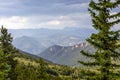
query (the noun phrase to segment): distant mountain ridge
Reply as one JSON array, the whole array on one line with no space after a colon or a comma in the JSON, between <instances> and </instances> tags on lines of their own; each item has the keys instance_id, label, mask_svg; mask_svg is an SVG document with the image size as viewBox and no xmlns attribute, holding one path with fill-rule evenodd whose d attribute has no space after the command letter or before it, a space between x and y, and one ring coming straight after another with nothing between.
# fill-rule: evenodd
<instances>
[{"instance_id":1,"label":"distant mountain ridge","mask_svg":"<svg viewBox=\"0 0 120 80\"><path fill-rule=\"evenodd\" d=\"M81 38L76 37L72 36L62 35L58 35L60 36L53 36L50 38L51 37L47 38L44 38L42 39L30 37L25 36L17 38L16 37L13 41L13 45L17 48L24 51L32 54L36 54L36 55L43 51L49 47L53 45L69 46L71 46L75 44L81 43Z\"/></svg>"},{"instance_id":2,"label":"distant mountain ridge","mask_svg":"<svg viewBox=\"0 0 120 80\"><path fill-rule=\"evenodd\" d=\"M22 37L13 39L15 40L13 40L13 45L17 48L26 52L33 54L37 54L39 52L43 51L45 48L45 46L43 45L38 41L34 38L25 36Z\"/></svg>"},{"instance_id":3,"label":"distant mountain ridge","mask_svg":"<svg viewBox=\"0 0 120 80\"><path fill-rule=\"evenodd\" d=\"M10 29L9 32L12 33L13 39L14 37L13 44L14 46L19 49L29 53L37 55L49 47L53 45L68 46L72 46L76 44L78 44L84 42L86 38L90 36L91 33L95 33L96 31L92 29L86 29L82 28L84 29L78 28L66 28L62 30L43 29Z\"/></svg>"},{"instance_id":4,"label":"distant mountain ridge","mask_svg":"<svg viewBox=\"0 0 120 80\"><path fill-rule=\"evenodd\" d=\"M91 46L86 42L83 43L74 45L75 46L64 46L66 47L62 46L56 45L50 47L38 55L41 57L48 60L58 64L66 65L71 66L80 66L82 65L77 62L80 60L86 60L86 57L85 57L81 54L80 53L81 50L86 50L92 52L90 51L94 51L94 48Z\"/></svg>"},{"instance_id":5,"label":"distant mountain ridge","mask_svg":"<svg viewBox=\"0 0 120 80\"><path fill-rule=\"evenodd\" d=\"M81 28L77 27L73 28L66 27L66 28L60 30L58 29L47 29L43 28L35 29L8 29L9 32L12 33L13 38L16 38L24 36L33 37L38 37L42 38L50 36L57 34L61 34L72 35L80 37L85 37L85 38L90 36L92 32L93 33L94 33L97 31L93 29Z\"/></svg>"}]
</instances>

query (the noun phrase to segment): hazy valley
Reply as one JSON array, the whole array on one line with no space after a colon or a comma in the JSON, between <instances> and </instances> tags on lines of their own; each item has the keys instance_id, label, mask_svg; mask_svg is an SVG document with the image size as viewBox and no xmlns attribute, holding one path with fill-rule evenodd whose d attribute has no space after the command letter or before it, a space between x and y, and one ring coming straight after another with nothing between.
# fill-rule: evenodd
<instances>
[{"instance_id":1,"label":"hazy valley","mask_svg":"<svg viewBox=\"0 0 120 80\"><path fill-rule=\"evenodd\" d=\"M85 39L90 36L91 33L96 32L96 31L92 29L88 29L74 28L66 28L62 30L42 29L20 29L16 30L18 29L9 30L9 31L13 36L14 40L13 38L13 45L17 48L30 53L33 54L37 55L41 53L43 51L49 47L54 45L67 46L71 46L81 43L85 42Z\"/></svg>"},{"instance_id":2,"label":"hazy valley","mask_svg":"<svg viewBox=\"0 0 120 80\"><path fill-rule=\"evenodd\" d=\"M13 45L17 48L23 51L27 52L31 54L36 55L52 62L58 64L73 66L82 66L77 61L81 59L83 60L87 59L80 54L80 50L81 50L85 49L89 51L92 47L91 48L85 40L85 39L90 36L90 34L94 32L95 33L96 31L92 29L88 29L74 28L66 28L62 30L43 29L29 29L13 30L9 30L10 34L11 32L14 38L13 41Z\"/></svg>"}]
</instances>

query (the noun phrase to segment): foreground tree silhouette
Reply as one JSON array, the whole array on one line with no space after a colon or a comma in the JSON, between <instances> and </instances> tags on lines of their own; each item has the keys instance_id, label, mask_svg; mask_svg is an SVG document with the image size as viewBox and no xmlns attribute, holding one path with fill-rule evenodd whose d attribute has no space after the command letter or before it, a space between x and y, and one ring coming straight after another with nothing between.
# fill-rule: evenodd
<instances>
[{"instance_id":1,"label":"foreground tree silhouette","mask_svg":"<svg viewBox=\"0 0 120 80\"><path fill-rule=\"evenodd\" d=\"M14 59L14 55L16 51L17 50L13 47L12 43L12 39L11 34L8 33L7 29L2 26L0 32L1 30L0 34L1 32L0 37L0 46L2 50L1 56L2 54L5 59L5 63L10 66L10 69L8 73L7 78L9 78L11 80L17 80L17 75L15 71L15 67L17 63L16 62Z\"/></svg>"},{"instance_id":2,"label":"foreground tree silhouette","mask_svg":"<svg viewBox=\"0 0 120 80\"><path fill-rule=\"evenodd\" d=\"M111 80L115 79L118 74L120 75L118 71L115 71L116 68L120 67L120 64L117 64L116 62L120 55L120 52L116 49L120 48L120 44L118 44L118 41L120 37L120 30L114 31L111 30L111 29L114 25L119 23L120 21L120 12L113 14L111 14L111 11L115 8L120 4L120 0L114 0L114 2L111 0L99 0L96 2L93 0L91 0L90 4L89 5L89 9L88 9L91 15L92 19L93 27L99 32L96 34L92 34L90 38L87 39L88 42L96 49L95 53L90 53L86 51L81 51L82 54L90 58L92 58L92 61L87 62L83 61L78 61L82 64L86 66L95 66L96 70L96 73L90 70L86 71L84 70L83 72L85 76L86 74L85 78L89 80Z\"/></svg>"}]
</instances>

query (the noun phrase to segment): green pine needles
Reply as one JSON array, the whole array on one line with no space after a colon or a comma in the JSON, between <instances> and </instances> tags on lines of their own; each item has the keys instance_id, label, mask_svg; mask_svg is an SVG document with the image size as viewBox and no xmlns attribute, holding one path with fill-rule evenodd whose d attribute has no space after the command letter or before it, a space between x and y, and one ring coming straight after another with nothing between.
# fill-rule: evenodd
<instances>
[{"instance_id":1,"label":"green pine needles","mask_svg":"<svg viewBox=\"0 0 120 80\"><path fill-rule=\"evenodd\" d=\"M87 39L88 42L96 49L95 53L90 53L85 51L81 51L81 53L89 58L93 59L92 60L88 62L82 61L78 61L82 64L86 66L94 66L96 70L85 70L83 71L84 77L85 79L90 80L116 80L117 76L120 76L120 74L118 70L120 67L120 65L118 61L120 54L120 44L118 42L120 39L120 30L116 30L116 31L111 29L114 25L120 23L120 12L116 12L115 14L112 14L113 9L118 8L120 4L120 0L114 0L114 2L111 0L99 0L96 2L92 0L91 1L89 4L89 8L88 11L90 12L92 19L93 26L97 31L98 29L98 33L94 34L92 34L90 38Z\"/></svg>"},{"instance_id":2,"label":"green pine needles","mask_svg":"<svg viewBox=\"0 0 120 80\"><path fill-rule=\"evenodd\" d=\"M1 48L0 55L0 70L1 72L0 73L1 77L0 75L0 80L16 80L17 78L17 74L15 70L15 67L17 63L14 59L14 54L16 53L16 49L13 47L12 43L12 39L11 34L8 33L7 29L2 26L0 30L0 50Z\"/></svg>"}]
</instances>

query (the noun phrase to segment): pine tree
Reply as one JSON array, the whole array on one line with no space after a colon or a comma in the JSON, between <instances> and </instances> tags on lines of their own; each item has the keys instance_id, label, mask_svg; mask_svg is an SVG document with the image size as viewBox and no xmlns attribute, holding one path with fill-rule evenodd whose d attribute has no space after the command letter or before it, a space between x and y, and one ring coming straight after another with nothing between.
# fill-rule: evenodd
<instances>
[{"instance_id":1,"label":"pine tree","mask_svg":"<svg viewBox=\"0 0 120 80\"><path fill-rule=\"evenodd\" d=\"M9 70L10 70L10 64L9 66L6 62L7 58L7 55L5 54L3 54L3 52L1 48L0 49L0 80L7 80L9 78L7 78Z\"/></svg>"},{"instance_id":2,"label":"pine tree","mask_svg":"<svg viewBox=\"0 0 120 80\"><path fill-rule=\"evenodd\" d=\"M7 29L2 26L1 29L0 43L1 48L3 52L3 55L6 55L6 62L9 66L10 64L10 71L8 73L8 78L11 80L16 80L17 78L17 74L15 72L15 67L17 63L14 59L14 55L16 51L17 50L13 47L12 43L12 39L11 34L8 33Z\"/></svg>"},{"instance_id":3,"label":"pine tree","mask_svg":"<svg viewBox=\"0 0 120 80\"><path fill-rule=\"evenodd\" d=\"M91 1L89 4L89 6L88 11L90 12L92 19L93 26L97 31L98 29L98 33L93 33L90 38L87 39L87 40L90 44L91 45L96 49L95 53L91 53L82 50L81 53L89 58L93 59L92 60L87 62L83 61L78 61L83 65L91 67L92 66L96 68L96 72L94 72L88 69L87 71L83 70L83 72L85 76L86 79L91 80L112 80L116 78L116 77L120 75L118 71L115 71L115 69L120 67L120 64L117 63L117 59L118 60L120 56L120 52L116 49L118 49L120 48L120 44L118 44L118 42L120 39L120 30L116 30L116 31L111 29L114 25L119 23L120 21L120 12L114 13L116 14L111 14L112 10L116 8L120 5L120 0L114 0L114 2L111 0L99 0L95 2L96 1L92 0Z\"/></svg>"}]
</instances>

